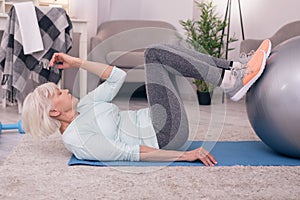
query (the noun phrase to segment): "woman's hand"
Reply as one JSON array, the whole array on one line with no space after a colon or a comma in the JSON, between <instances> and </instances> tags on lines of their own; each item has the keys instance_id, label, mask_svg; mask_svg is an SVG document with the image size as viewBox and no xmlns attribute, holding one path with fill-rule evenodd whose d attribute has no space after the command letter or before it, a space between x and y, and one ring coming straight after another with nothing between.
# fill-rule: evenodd
<instances>
[{"instance_id":1,"label":"woman's hand","mask_svg":"<svg viewBox=\"0 0 300 200\"><path fill-rule=\"evenodd\" d=\"M81 59L74 57L68 55L64 53L54 53L50 61L49 66L51 67L55 65L56 65L58 69L64 69L77 67L78 68L82 65L83 61Z\"/></svg>"},{"instance_id":2,"label":"woman's hand","mask_svg":"<svg viewBox=\"0 0 300 200\"><path fill-rule=\"evenodd\" d=\"M213 166L218 163L217 162L213 156L208 151L201 147L191 151L187 151L185 156L187 161L194 161L198 160L202 161L204 165L209 166Z\"/></svg>"}]
</instances>

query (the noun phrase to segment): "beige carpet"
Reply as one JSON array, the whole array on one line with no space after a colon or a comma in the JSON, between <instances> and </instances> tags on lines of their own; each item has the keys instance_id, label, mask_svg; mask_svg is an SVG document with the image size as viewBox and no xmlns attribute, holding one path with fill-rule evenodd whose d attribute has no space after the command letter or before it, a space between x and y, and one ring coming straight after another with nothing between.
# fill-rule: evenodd
<instances>
[{"instance_id":1,"label":"beige carpet","mask_svg":"<svg viewBox=\"0 0 300 200\"><path fill-rule=\"evenodd\" d=\"M71 154L64 149L59 136L55 136L37 143L27 134L0 168L0 199L77 199L256 199L300 199L300 167L251 167L247 166L219 167L117 167L66 166ZM235 103L227 102L226 119L220 140L253 140L258 139L250 127L246 116L243 102ZM195 139L203 139L202 131L208 129L204 120ZM210 107L200 107L201 113L209 113Z\"/></svg>"}]
</instances>

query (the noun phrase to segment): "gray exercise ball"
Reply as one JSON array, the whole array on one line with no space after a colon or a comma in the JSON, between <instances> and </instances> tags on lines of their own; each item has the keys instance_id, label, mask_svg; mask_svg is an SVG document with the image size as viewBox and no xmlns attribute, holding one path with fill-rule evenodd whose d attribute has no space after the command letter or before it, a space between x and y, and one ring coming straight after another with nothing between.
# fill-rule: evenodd
<instances>
[{"instance_id":1,"label":"gray exercise ball","mask_svg":"<svg viewBox=\"0 0 300 200\"><path fill-rule=\"evenodd\" d=\"M246 108L250 123L252 127L260 139L267 145L277 152L288 156L300 158L300 37L298 36L286 41L280 44L273 49L266 65L265 71L255 84L251 88L246 95Z\"/></svg>"}]
</instances>

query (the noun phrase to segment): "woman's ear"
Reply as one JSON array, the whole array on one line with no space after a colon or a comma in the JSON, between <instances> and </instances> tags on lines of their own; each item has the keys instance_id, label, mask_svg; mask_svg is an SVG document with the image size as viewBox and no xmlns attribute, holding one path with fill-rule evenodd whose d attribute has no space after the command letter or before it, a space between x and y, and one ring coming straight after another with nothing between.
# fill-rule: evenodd
<instances>
[{"instance_id":1,"label":"woman's ear","mask_svg":"<svg viewBox=\"0 0 300 200\"><path fill-rule=\"evenodd\" d=\"M50 110L49 115L51 117L58 117L61 113L61 112L54 109L52 110Z\"/></svg>"}]
</instances>

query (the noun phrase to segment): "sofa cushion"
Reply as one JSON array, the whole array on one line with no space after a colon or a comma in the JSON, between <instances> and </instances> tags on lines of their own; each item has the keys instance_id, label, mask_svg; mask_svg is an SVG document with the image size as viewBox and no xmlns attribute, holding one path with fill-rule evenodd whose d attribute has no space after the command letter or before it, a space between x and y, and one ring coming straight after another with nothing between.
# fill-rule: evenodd
<instances>
[{"instance_id":1,"label":"sofa cushion","mask_svg":"<svg viewBox=\"0 0 300 200\"><path fill-rule=\"evenodd\" d=\"M156 27L169 29L174 30L176 30L174 26L169 23L163 21L141 20L110 20L112 21L107 21L102 23L98 28L97 32L97 36L102 41L118 33L133 29L147 27Z\"/></svg>"},{"instance_id":2,"label":"sofa cushion","mask_svg":"<svg viewBox=\"0 0 300 200\"><path fill-rule=\"evenodd\" d=\"M144 60L144 52L141 50L139 51L128 52L124 51L114 51L110 52L106 55L106 59L108 64L113 66L117 66L121 68L131 68L135 67L139 68L143 68Z\"/></svg>"}]
</instances>

